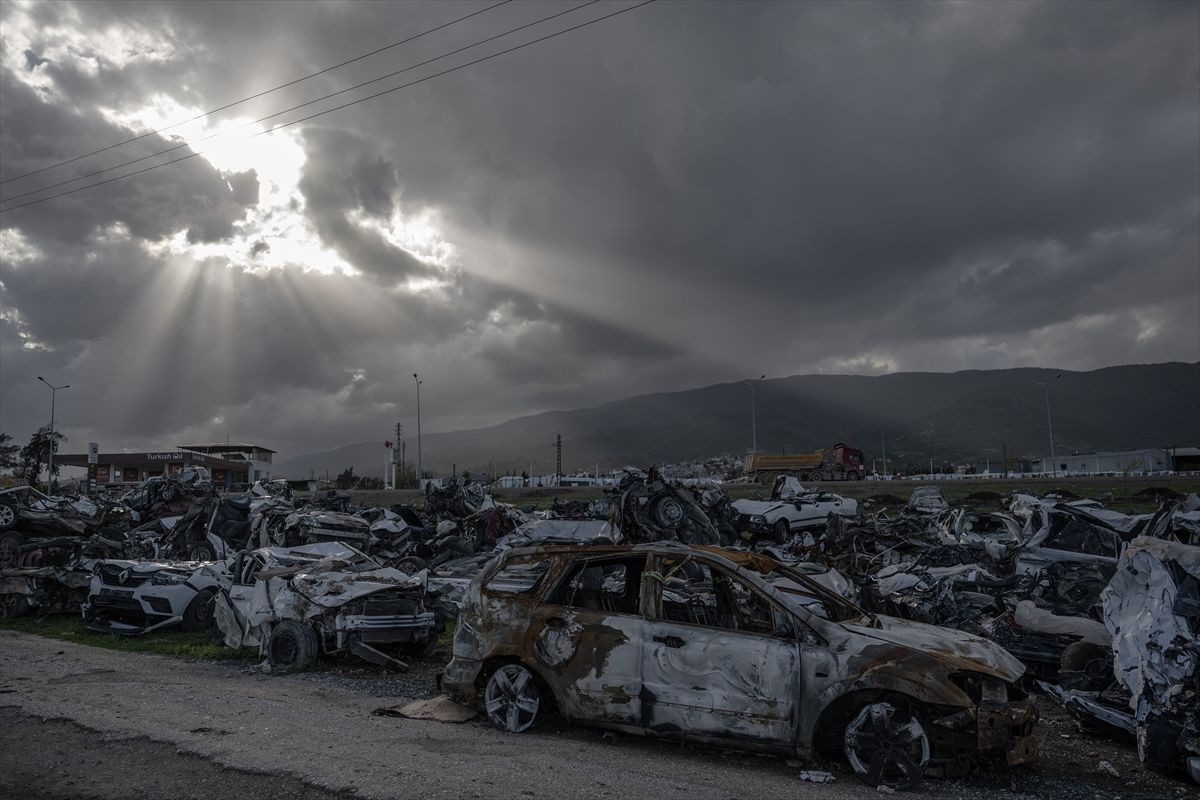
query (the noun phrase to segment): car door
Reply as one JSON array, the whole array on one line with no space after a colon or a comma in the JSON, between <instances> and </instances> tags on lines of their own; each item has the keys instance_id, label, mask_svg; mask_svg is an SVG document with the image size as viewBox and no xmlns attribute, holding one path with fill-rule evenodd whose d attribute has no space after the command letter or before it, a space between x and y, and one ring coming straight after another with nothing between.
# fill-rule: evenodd
<instances>
[{"instance_id":1,"label":"car door","mask_svg":"<svg viewBox=\"0 0 1200 800\"><path fill-rule=\"evenodd\" d=\"M227 645L235 647L260 645L258 626L270 618L270 605L266 594L267 582L255 578L256 574L264 568L264 562L257 554L243 554L238 557L232 570L232 581L228 587L220 590L214 598L214 615Z\"/></svg>"},{"instance_id":2,"label":"car door","mask_svg":"<svg viewBox=\"0 0 1200 800\"><path fill-rule=\"evenodd\" d=\"M645 622L640 609L641 585L647 562L646 554L595 556L579 556L570 561L542 604L534 611L530 627L532 654L550 680L557 683L560 709L567 718L635 725L640 717L640 660Z\"/></svg>"},{"instance_id":3,"label":"car door","mask_svg":"<svg viewBox=\"0 0 1200 800\"><path fill-rule=\"evenodd\" d=\"M642 724L661 734L736 739L786 749L792 747L799 689L799 651L789 615L756 587L723 567L692 555L664 556L651 578L655 581L653 618L647 619L642 652Z\"/></svg>"}]
</instances>

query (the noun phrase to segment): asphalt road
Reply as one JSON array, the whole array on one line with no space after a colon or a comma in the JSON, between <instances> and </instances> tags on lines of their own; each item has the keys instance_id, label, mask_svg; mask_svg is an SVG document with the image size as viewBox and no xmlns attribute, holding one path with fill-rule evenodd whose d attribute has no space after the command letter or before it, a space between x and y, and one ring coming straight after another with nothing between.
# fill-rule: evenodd
<instances>
[{"instance_id":1,"label":"asphalt road","mask_svg":"<svg viewBox=\"0 0 1200 800\"><path fill-rule=\"evenodd\" d=\"M478 720L459 725L376 716L370 711L399 702L394 692L380 692L378 676L357 685L341 676L320 679L253 674L227 666L105 650L0 630L0 796L38 798L184 798L279 797L311 799L419 797L536 798L784 798L876 798L880 795L844 774L828 786L801 782L798 768L779 759L709 751L561 725L522 735L505 734ZM912 796L984 798L1054 798L1183 797L1193 788L1143 772L1128 748L1077 735L1069 721L1061 717L1046 726L1049 756L1043 766L958 782L926 781ZM1121 777L1111 777L1095 769L1100 760L1110 760Z\"/></svg>"}]
</instances>

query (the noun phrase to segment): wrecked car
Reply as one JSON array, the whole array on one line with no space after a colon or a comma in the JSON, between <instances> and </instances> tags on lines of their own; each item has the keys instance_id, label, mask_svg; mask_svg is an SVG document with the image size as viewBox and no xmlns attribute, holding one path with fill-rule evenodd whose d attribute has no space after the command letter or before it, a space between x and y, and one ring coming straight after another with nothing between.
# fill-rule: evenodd
<instances>
[{"instance_id":1,"label":"wrecked car","mask_svg":"<svg viewBox=\"0 0 1200 800\"><path fill-rule=\"evenodd\" d=\"M1034 507L1026 527L1026 541L1016 552L1015 569L1017 573L1037 572L1056 562L1066 561L1102 564L1114 567L1125 545L1119 533L1106 522L1079 508L1060 503L1052 507L1040 506Z\"/></svg>"},{"instance_id":2,"label":"wrecked car","mask_svg":"<svg viewBox=\"0 0 1200 800\"><path fill-rule=\"evenodd\" d=\"M120 525L126 513L122 507L99 502L80 496L67 497L46 495L31 486L18 486L0 490L0 550L15 547L25 541L29 533L38 536L85 536L110 523Z\"/></svg>"},{"instance_id":3,"label":"wrecked car","mask_svg":"<svg viewBox=\"0 0 1200 800\"><path fill-rule=\"evenodd\" d=\"M772 501L740 500L732 502L732 507L738 514L737 527L754 535L771 536L777 544L785 544L794 532L808 528L824 527L830 514L853 518L858 514L857 500L826 492L807 492Z\"/></svg>"},{"instance_id":4,"label":"wrecked car","mask_svg":"<svg viewBox=\"0 0 1200 800\"><path fill-rule=\"evenodd\" d=\"M645 542L676 540L693 544L720 544L721 534L694 493L665 481L653 467L647 473L628 468L618 486L604 491L610 502L609 518L624 540Z\"/></svg>"},{"instance_id":5,"label":"wrecked car","mask_svg":"<svg viewBox=\"0 0 1200 800\"><path fill-rule=\"evenodd\" d=\"M51 539L32 540L0 552L0 619L13 619L35 612L41 614L68 612L75 612L86 599L92 576L95 550L104 550L103 544L94 546L87 540L71 537L59 537Z\"/></svg>"},{"instance_id":6,"label":"wrecked car","mask_svg":"<svg viewBox=\"0 0 1200 800\"><path fill-rule=\"evenodd\" d=\"M200 562L163 563L120 559L107 559L96 562L86 601L81 608L83 623L89 629L106 632L138 635L173 626L189 632L205 630L209 627L212 613L212 600L217 588L217 578Z\"/></svg>"},{"instance_id":7,"label":"wrecked car","mask_svg":"<svg viewBox=\"0 0 1200 800\"><path fill-rule=\"evenodd\" d=\"M913 490L906 504L906 510L913 513L922 514L941 514L950 510L949 504L938 488L934 486L921 486Z\"/></svg>"},{"instance_id":8,"label":"wrecked car","mask_svg":"<svg viewBox=\"0 0 1200 800\"><path fill-rule=\"evenodd\" d=\"M439 624L434 612L425 608L427 572L411 575L382 565L357 549L338 542L325 542L290 548L268 547L240 554L226 562L229 571L214 601L214 625L226 646L258 648L275 672L303 671L320 655L351 654L369 662L402 672L408 669L401 655L425 656L436 646Z\"/></svg>"},{"instance_id":9,"label":"wrecked car","mask_svg":"<svg viewBox=\"0 0 1200 800\"><path fill-rule=\"evenodd\" d=\"M741 554L738 563L718 549L660 543L629 546L524 548L511 550L494 559L471 583L462 599L452 655L441 685L451 693L479 704L495 725L513 733L530 729L552 704L567 719L623 731L802 757L844 757L863 780L872 785L911 786L925 775L964 775L981 759L1016 765L1037 759L1036 711L1017 684L1024 667L998 645L966 633L870 614L801 572L760 554Z\"/></svg>"},{"instance_id":10,"label":"wrecked car","mask_svg":"<svg viewBox=\"0 0 1200 800\"><path fill-rule=\"evenodd\" d=\"M982 550L995 560L1000 560L1020 545L1022 536L1022 526L1015 518L1007 514L978 512L960 509L951 512L938 520L938 538L941 543Z\"/></svg>"}]
</instances>

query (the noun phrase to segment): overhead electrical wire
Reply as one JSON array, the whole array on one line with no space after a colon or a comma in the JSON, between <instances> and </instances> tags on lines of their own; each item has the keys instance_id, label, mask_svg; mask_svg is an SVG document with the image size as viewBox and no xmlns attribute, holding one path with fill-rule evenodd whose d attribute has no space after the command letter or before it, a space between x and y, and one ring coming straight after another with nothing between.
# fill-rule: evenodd
<instances>
[{"instance_id":1,"label":"overhead electrical wire","mask_svg":"<svg viewBox=\"0 0 1200 800\"><path fill-rule=\"evenodd\" d=\"M555 32L541 36L529 41L430 75L321 111L270 128L251 135L248 139L266 134L340 110L428 81L572 32L654 3L656 0L644 0L639 3ZM36 199L5 209L0 209L0 213L12 211L117 181L190 159L203 154L208 151L197 151L174 159L117 176Z\"/></svg>"},{"instance_id":2,"label":"overhead electrical wire","mask_svg":"<svg viewBox=\"0 0 1200 800\"><path fill-rule=\"evenodd\" d=\"M138 135L99 149L19 175L0 179L0 185L49 171L148 137L161 133L291 86L410 42L512 2L512 0L502 0L484 8L395 42L268 89L226 104L192 117L143 134Z\"/></svg>"},{"instance_id":3,"label":"overhead electrical wire","mask_svg":"<svg viewBox=\"0 0 1200 800\"><path fill-rule=\"evenodd\" d=\"M264 116L239 125L232 130L237 131L276 117L396 76L449 57L597 3L600 0L589 0L581 4L555 13L415 64ZM185 141L140 157L34 189L0 198L0 204L45 192L75 182L107 173L217 138L229 135L230 131L218 131L191 141Z\"/></svg>"}]
</instances>

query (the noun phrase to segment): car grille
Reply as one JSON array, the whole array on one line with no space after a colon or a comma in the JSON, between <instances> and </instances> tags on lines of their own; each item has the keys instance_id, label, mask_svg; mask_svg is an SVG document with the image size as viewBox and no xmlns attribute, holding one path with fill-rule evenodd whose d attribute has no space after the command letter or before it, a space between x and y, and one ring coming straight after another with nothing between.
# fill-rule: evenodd
<instances>
[{"instance_id":1,"label":"car grille","mask_svg":"<svg viewBox=\"0 0 1200 800\"><path fill-rule=\"evenodd\" d=\"M114 586L133 587L144 585L150 579L150 575L137 573L124 567L104 564L100 568L100 576L103 584ZM122 581L122 574L126 575Z\"/></svg>"}]
</instances>

